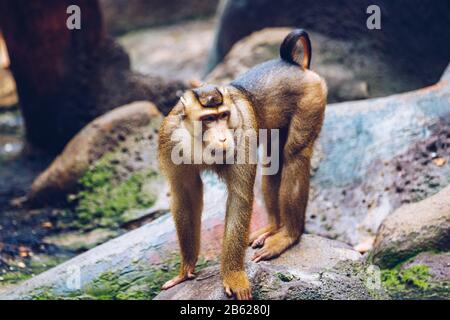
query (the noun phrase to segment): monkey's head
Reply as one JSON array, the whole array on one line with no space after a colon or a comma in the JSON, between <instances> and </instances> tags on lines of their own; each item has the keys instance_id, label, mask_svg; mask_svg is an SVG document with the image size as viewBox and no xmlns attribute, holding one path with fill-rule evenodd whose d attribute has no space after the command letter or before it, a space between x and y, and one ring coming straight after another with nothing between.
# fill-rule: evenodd
<instances>
[{"instance_id":1,"label":"monkey's head","mask_svg":"<svg viewBox=\"0 0 450 320\"><path fill-rule=\"evenodd\" d=\"M181 97L180 101L183 107L183 121L186 128L194 138L201 139L204 148L208 148L212 150L219 151L223 154L228 150L234 150L235 144L233 129L239 128L239 119L236 107L226 87L218 87L210 85L205 85L198 88L188 91Z\"/></svg>"}]
</instances>

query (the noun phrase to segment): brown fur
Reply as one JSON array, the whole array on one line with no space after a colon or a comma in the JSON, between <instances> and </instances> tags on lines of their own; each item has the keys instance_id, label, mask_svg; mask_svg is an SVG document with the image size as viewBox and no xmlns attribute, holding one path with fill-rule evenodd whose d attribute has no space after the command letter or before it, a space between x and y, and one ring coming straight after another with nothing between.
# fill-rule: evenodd
<instances>
[{"instance_id":1,"label":"brown fur","mask_svg":"<svg viewBox=\"0 0 450 320\"><path fill-rule=\"evenodd\" d=\"M182 263L180 275L164 285L163 290L194 276L194 270L200 247L200 223L203 199L202 183L200 177L201 170L213 170L226 182L228 194L221 268L225 290L230 296L233 292L238 299L251 299L250 285L244 270L244 261L246 246L250 243L254 248L259 247L252 260L257 261L276 257L298 241L304 230L305 214L308 199L310 162L314 143L321 129L326 103L327 89L324 81L316 73L283 60L274 60L258 66L248 72L225 88L218 88L224 100L222 107L215 108L202 108L197 95L187 92L184 97L170 113L161 126L159 146L159 158L161 167L170 182L172 199L171 209L177 229L182 257ZM249 236L249 229L253 199L253 189L257 165L252 164L212 165L198 164L175 165L171 159L171 153L175 143L171 141L171 134L177 129L185 126L205 113L219 113L220 108L229 108L231 114L228 123L228 128L280 129L280 169L277 174L263 177L263 192L269 216L269 225ZM236 147L250 150L247 140L236 142ZM208 91L204 89L200 94L208 96ZM271 146L267 145L268 149L271 153Z\"/></svg>"}]
</instances>

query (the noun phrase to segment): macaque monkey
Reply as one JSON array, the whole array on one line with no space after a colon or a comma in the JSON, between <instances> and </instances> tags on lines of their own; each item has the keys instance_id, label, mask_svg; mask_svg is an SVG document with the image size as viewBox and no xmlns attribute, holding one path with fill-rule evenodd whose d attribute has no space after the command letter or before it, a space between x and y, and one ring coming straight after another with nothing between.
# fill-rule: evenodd
<instances>
[{"instance_id":1,"label":"macaque monkey","mask_svg":"<svg viewBox=\"0 0 450 320\"><path fill-rule=\"evenodd\" d=\"M314 143L322 127L327 95L326 84L322 78L310 70L311 47L308 35L304 30L294 30L285 39L280 48L281 59L272 60L254 67L229 85L222 87L206 85L186 92L161 125L159 141L159 160L161 168L169 182L171 190L171 209L175 222L182 258L181 269L178 276L164 284L163 289L169 288L181 282L195 277L194 270L199 255L201 219L203 204L203 189L200 173L205 170L215 171L225 182L228 190L221 267L221 273L225 290L228 296L235 295L237 299L248 299L252 298L249 280L243 267L247 244L256 249L252 260L256 262L273 258L278 256L299 240L304 230L306 208L308 200L310 173L310 162ZM248 161L243 163L211 163L207 157L215 157L224 160L234 157L238 151L254 152L248 139L240 138L232 133L237 129L247 130L270 129L279 129L279 153L280 169L275 175L263 175L262 189L270 221L267 226L248 235L254 197L253 190L257 164ZM213 146L216 152L199 160L195 152L184 152L196 144L206 148ZM183 149L184 163L173 163L174 151L179 150L180 143ZM267 139L265 152L272 154L271 139ZM303 48L303 60L299 60Z\"/></svg>"}]
</instances>

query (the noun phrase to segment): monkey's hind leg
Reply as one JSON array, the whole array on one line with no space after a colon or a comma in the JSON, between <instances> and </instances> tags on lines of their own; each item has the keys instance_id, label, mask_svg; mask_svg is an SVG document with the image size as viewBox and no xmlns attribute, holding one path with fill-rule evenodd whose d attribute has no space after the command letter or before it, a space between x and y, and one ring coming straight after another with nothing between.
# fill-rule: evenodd
<instances>
[{"instance_id":1,"label":"monkey's hind leg","mask_svg":"<svg viewBox=\"0 0 450 320\"><path fill-rule=\"evenodd\" d=\"M296 159L286 160L283 168L281 184L279 194L282 227L275 233L266 239L263 247L255 252L252 260L256 262L274 258L278 256L298 241L303 232L304 228L306 205L308 200L309 182L309 158L299 155Z\"/></svg>"},{"instance_id":2,"label":"monkey's hind leg","mask_svg":"<svg viewBox=\"0 0 450 320\"><path fill-rule=\"evenodd\" d=\"M201 178L197 173L188 174L184 173L183 177L173 177L169 179L171 186L171 209L175 223L180 247L182 260L179 275L165 283L162 287L163 290L168 289L184 281L195 278L195 266L199 255L200 243L201 216L203 205L203 188Z\"/></svg>"},{"instance_id":3,"label":"monkey's hind leg","mask_svg":"<svg viewBox=\"0 0 450 320\"><path fill-rule=\"evenodd\" d=\"M322 126L326 104L326 85L320 77L310 72L305 87L303 96L297 103L297 110L293 115L290 122L287 140L283 150L283 164L281 181L279 193L279 202L282 226L278 232L266 239L263 247L254 253L252 260L256 262L277 257L291 246L298 242L304 230L305 216L309 193L310 173L310 160L312 156L314 142L317 138Z\"/></svg>"},{"instance_id":4,"label":"monkey's hind leg","mask_svg":"<svg viewBox=\"0 0 450 320\"><path fill-rule=\"evenodd\" d=\"M278 147L274 149L271 145L272 138L268 136L267 143L264 147L267 155L271 159L278 155L279 170L274 174L263 174L262 179L262 190L268 216L268 225L251 233L249 240L249 245L253 248L263 247L266 239L279 231L281 224L279 201L279 189L280 189L283 160L280 150L283 150L286 140L286 130L280 130L279 133Z\"/></svg>"}]
</instances>

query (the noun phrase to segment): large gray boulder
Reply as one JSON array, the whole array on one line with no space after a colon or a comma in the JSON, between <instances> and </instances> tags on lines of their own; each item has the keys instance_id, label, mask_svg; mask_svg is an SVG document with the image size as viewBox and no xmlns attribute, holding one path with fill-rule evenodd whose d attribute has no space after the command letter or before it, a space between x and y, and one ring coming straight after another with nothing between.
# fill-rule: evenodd
<instances>
[{"instance_id":1,"label":"large gray boulder","mask_svg":"<svg viewBox=\"0 0 450 320\"><path fill-rule=\"evenodd\" d=\"M417 203L406 205L401 207L385 219L382 224L375 239L374 248L371 255L374 263L382 267L394 267L400 262L404 261L420 252L427 251L446 251L450 250L450 185L437 194Z\"/></svg>"},{"instance_id":2,"label":"large gray boulder","mask_svg":"<svg viewBox=\"0 0 450 320\"><path fill-rule=\"evenodd\" d=\"M416 91L375 99L329 105L326 111L324 126L319 141L316 145L310 201L308 209L307 228L309 232L336 239L355 245L363 243L371 244L380 225L385 218L401 205L419 201L435 194L450 183L450 150L448 140L450 129L450 67L446 72L438 84Z\"/></svg>"},{"instance_id":3,"label":"large gray boulder","mask_svg":"<svg viewBox=\"0 0 450 320\"><path fill-rule=\"evenodd\" d=\"M386 297L381 287L376 287L372 281L370 268L363 263L360 253L340 242L311 235L303 235L300 244L292 248L276 259L271 261L258 263L248 262L246 266L253 289L253 295L255 299L274 300L319 299L373 299ZM222 300L227 299L222 286L219 266L214 266L201 271L196 279L181 284L159 294L155 299L160 300L180 299L185 300ZM250 251L247 256L252 256Z\"/></svg>"}]
</instances>

